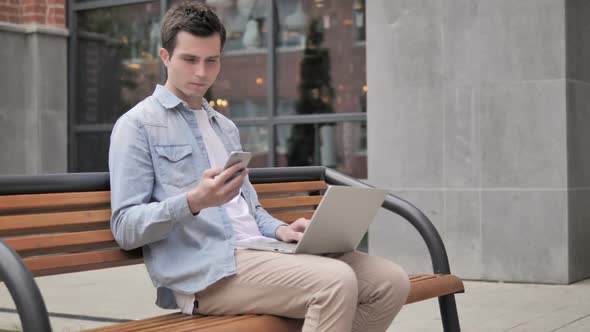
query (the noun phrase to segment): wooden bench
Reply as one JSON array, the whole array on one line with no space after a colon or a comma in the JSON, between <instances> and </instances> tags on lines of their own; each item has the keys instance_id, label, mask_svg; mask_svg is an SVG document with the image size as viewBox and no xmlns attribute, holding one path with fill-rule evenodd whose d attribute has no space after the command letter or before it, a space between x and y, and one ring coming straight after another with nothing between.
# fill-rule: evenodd
<instances>
[{"instance_id":1,"label":"wooden bench","mask_svg":"<svg viewBox=\"0 0 590 332\"><path fill-rule=\"evenodd\" d=\"M6 284L17 307L24 331L50 331L48 316L42 297L31 275L43 276L143 263L141 250L123 251L115 243L109 227L110 213L110 198L108 173L74 173L59 175L19 176L0 176L0 277ZM274 216L287 222L291 222L299 217L310 217L328 184L363 186L368 186L333 170L321 167L279 168L251 169L250 178L258 193L262 205ZM434 274L411 276L411 290L406 304L438 297L444 331L460 331L454 295L464 290L461 280L450 274L445 248L436 230L426 216L410 204L390 194L382 207L400 215L414 225L425 240L433 262ZM166 315L92 330L97 331L238 331L300 331L302 321L265 315L219 316L186 316L179 313Z\"/></svg>"}]
</instances>

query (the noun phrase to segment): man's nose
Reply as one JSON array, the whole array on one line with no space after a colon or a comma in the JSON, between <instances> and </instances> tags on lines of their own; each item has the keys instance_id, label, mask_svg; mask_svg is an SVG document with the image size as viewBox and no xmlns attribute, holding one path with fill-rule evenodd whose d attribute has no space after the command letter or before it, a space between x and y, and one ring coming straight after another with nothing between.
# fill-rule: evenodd
<instances>
[{"instance_id":1,"label":"man's nose","mask_svg":"<svg viewBox=\"0 0 590 332\"><path fill-rule=\"evenodd\" d=\"M194 71L194 75L197 76L201 77L202 76L206 76L206 67L204 61L201 61L195 65Z\"/></svg>"}]
</instances>

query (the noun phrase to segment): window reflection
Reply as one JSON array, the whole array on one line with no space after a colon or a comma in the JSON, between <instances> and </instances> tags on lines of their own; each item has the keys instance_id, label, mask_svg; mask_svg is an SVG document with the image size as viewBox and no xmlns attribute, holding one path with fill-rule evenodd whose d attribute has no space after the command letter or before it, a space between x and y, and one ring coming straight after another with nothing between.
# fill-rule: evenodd
<instances>
[{"instance_id":1,"label":"window reflection","mask_svg":"<svg viewBox=\"0 0 590 332\"><path fill-rule=\"evenodd\" d=\"M337 123L281 125L277 126L276 137L277 144L275 148L277 166L296 166L319 165L329 167L358 178L367 178L367 152L366 127L363 122L339 122Z\"/></svg>"},{"instance_id":2,"label":"window reflection","mask_svg":"<svg viewBox=\"0 0 590 332\"><path fill-rule=\"evenodd\" d=\"M212 105L216 110L233 119L247 118L268 116L267 97L266 55L246 55L242 56L224 56L222 60L222 68L217 80L210 89L206 98L211 101L213 101Z\"/></svg>"},{"instance_id":3,"label":"window reflection","mask_svg":"<svg viewBox=\"0 0 590 332\"><path fill-rule=\"evenodd\" d=\"M366 66L364 45L358 43L364 39L364 0L277 0L277 7L280 30L279 52L277 53L278 95L277 115L287 115L362 112L364 106L362 102L367 90L366 83ZM299 47L292 46L299 43Z\"/></svg>"},{"instance_id":4,"label":"window reflection","mask_svg":"<svg viewBox=\"0 0 590 332\"><path fill-rule=\"evenodd\" d=\"M240 126L243 148L255 154L250 167L268 167L270 149L274 148L276 166L322 165L334 168L355 177L366 178L366 122L360 122L275 125L270 116L325 114L366 112L367 85L364 41L366 20L364 0L207 0L225 25L227 32L220 76L205 96L214 108L234 120L258 118L264 125L254 126ZM159 22L160 13L159 0L144 3L80 11L76 13L78 19L76 61L76 124L114 123L119 116L145 97L151 94L156 83L160 81L160 63L157 55L160 45ZM78 170L106 170L106 153L87 155L90 147L103 145L108 149L108 135L104 133L83 133L76 135ZM275 1L276 36L274 43L276 50L276 92L274 110L268 108L268 54L269 12L271 1ZM271 148L270 129L274 126L275 146ZM172 6L178 0L172 0L167 3Z\"/></svg>"},{"instance_id":5,"label":"window reflection","mask_svg":"<svg viewBox=\"0 0 590 332\"><path fill-rule=\"evenodd\" d=\"M279 36L277 46L280 47L294 47L305 48L306 35L305 33L306 27L306 16L304 12L302 0L279 0L277 3L277 7L279 22Z\"/></svg>"},{"instance_id":6,"label":"window reflection","mask_svg":"<svg viewBox=\"0 0 590 332\"><path fill-rule=\"evenodd\" d=\"M240 138L243 150L252 153L252 158L248 167L252 168L259 167L268 167L269 150L269 136L268 127L264 126L239 126Z\"/></svg>"},{"instance_id":7,"label":"window reflection","mask_svg":"<svg viewBox=\"0 0 590 332\"><path fill-rule=\"evenodd\" d=\"M76 110L77 122L81 124L92 123L113 123L122 114L151 93L160 76L160 67L158 57L158 51L160 47L159 26L159 6L158 2L123 6L78 12L79 23L77 35L78 48L76 53L77 61Z\"/></svg>"},{"instance_id":8,"label":"window reflection","mask_svg":"<svg viewBox=\"0 0 590 332\"><path fill-rule=\"evenodd\" d=\"M77 153L77 172L101 172L108 171L108 151L110 139L110 133L106 132L102 132L98 133L80 133L76 135L77 145L76 151Z\"/></svg>"},{"instance_id":9,"label":"window reflection","mask_svg":"<svg viewBox=\"0 0 590 332\"><path fill-rule=\"evenodd\" d=\"M354 0L353 7L354 36L356 42L361 42L365 41L366 37L366 23L365 0Z\"/></svg>"},{"instance_id":10,"label":"window reflection","mask_svg":"<svg viewBox=\"0 0 590 332\"><path fill-rule=\"evenodd\" d=\"M357 43L364 38L364 17L364 2L355 0L277 0L277 6L281 38L279 46L283 47L283 51L278 52L278 96L277 115L296 115L366 112L366 76L365 49ZM321 165L338 169L353 176L366 177L366 126L364 122L355 123L321 124L297 124L285 126L277 130L277 160L285 166ZM293 46L297 44L294 39L299 40L299 48ZM339 136L344 134L353 136L347 137Z\"/></svg>"}]
</instances>

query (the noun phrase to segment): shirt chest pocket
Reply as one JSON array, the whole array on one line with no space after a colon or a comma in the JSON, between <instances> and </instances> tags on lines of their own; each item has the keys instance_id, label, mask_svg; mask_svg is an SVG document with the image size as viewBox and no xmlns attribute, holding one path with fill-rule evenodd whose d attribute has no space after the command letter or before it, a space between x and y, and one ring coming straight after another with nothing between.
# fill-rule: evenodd
<instances>
[{"instance_id":1,"label":"shirt chest pocket","mask_svg":"<svg viewBox=\"0 0 590 332\"><path fill-rule=\"evenodd\" d=\"M194 159L192 158L193 152L191 146L187 144L185 145L154 145L154 149L156 153L156 158L155 162L159 173L161 183L179 187L183 187L189 185L197 180L197 171Z\"/></svg>"}]
</instances>

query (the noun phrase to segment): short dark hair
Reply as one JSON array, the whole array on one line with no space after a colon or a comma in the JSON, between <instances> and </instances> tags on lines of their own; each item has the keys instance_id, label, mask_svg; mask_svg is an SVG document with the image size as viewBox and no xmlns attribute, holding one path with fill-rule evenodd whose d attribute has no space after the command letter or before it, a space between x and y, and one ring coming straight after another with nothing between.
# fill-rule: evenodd
<instances>
[{"instance_id":1,"label":"short dark hair","mask_svg":"<svg viewBox=\"0 0 590 332\"><path fill-rule=\"evenodd\" d=\"M162 45L171 56L176 46L176 37L179 31L185 31L200 37L208 37L218 33L221 39L221 48L223 49L226 36L226 32L224 27L217 15L213 12L212 8L200 1L184 1L175 5L166 12L161 23L161 37Z\"/></svg>"}]
</instances>

